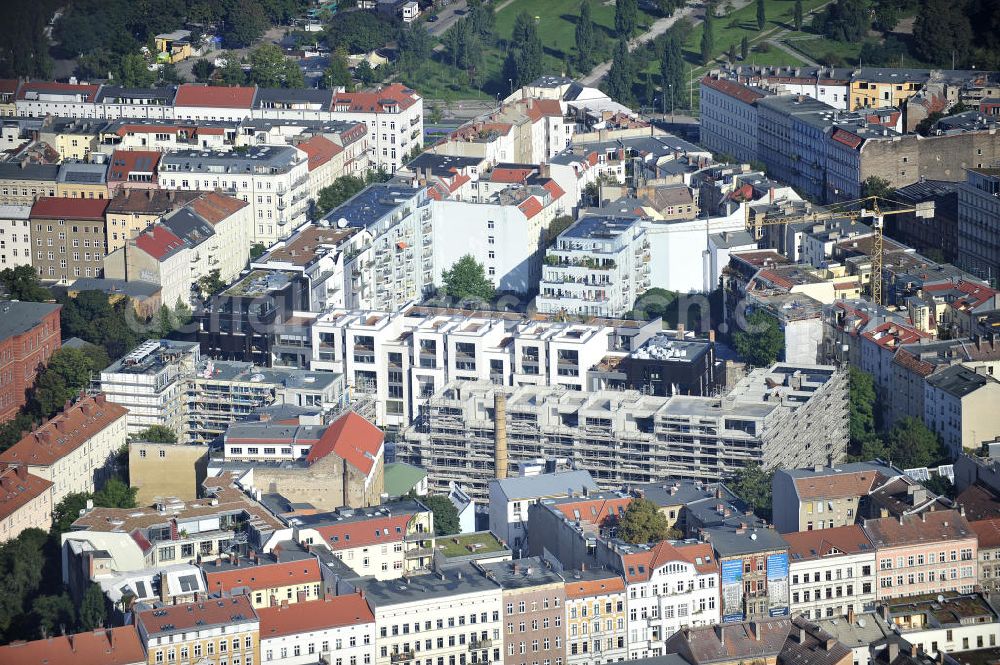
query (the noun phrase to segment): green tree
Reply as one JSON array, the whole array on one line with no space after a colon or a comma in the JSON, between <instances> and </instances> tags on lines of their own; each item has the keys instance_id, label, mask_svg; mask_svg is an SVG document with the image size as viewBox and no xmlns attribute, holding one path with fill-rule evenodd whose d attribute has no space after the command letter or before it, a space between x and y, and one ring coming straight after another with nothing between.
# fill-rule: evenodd
<instances>
[{"instance_id":1,"label":"green tree","mask_svg":"<svg viewBox=\"0 0 1000 665\"><path fill-rule=\"evenodd\" d=\"M6 642L15 639L35 638L34 626L30 624L23 628L14 624L23 623L30 608L31 597L37 593L44 579L45 559L40 555L48 537L42 529L33 528L24 530L17 538L0 545L0 638Z\"/></svg>"},{"instance_id":2,"label":"green tree","mask_svg":"<svg viewBox=\"0 0 1000 665\"><path fill-rule=\"evenodd\" d=\"M239 57L235 52L230 51L223 54L222 58L226 63L218 70L219 76L219 84L226 86L243 86L246 82L246 74L243 69Z\"/></svg>"},{"instance_id":3,"label":"green tree","mask_svg":"<svg viewBox=\"0 0 1000 665\"><path fill-rule=\"evenodd\" d=\"M53 299L53 294L47 289L41 286L37 272L31 265L23 265L13 268L6 268L0 271L0 283L9 298L15 300L34 302L45 302Z\"/></svg>"},{"instance_id":4,"label":"green tree","mask_svg":"<svg viewBox=\"0 0 1000 665\"><path fill-rule=\"evenodd\" d=\"M376 79L376 75L370 64L366 60L362 60L355 68L354 76L365 86L372 84Z\"/></svg>"},{"instance_id":5,"label":"green tree","mask_svg":"<svg viewBox=\"0 0 1000 665\"><path fill-rule=\"evenodd\" d=\"M29 414L23 413L18 413L10 420L0 425L0 452L5 451L23 438L26 432L30 432L34 427L35 424L33 419Z\"/></svg>"},{"instance_id":6,"label":"green tree","mask_svg":"<svg viewBox=\"0 0 1000 665\"><path fill-rule=\"evenodd\" d=\"M361 177L349 175L339 177L330 185L320 190L316 205L316 214L322 216L342 204L365 188L365 182Z\"/></svg>"},{"instance_id":7,"label":"green tree","mask_svg":"<svg viewBox=\"0 0 1000 665\"><path fill-rule=\"evenodd\" d=\"M80 511L86 508L87 502L92 496L86 493L72 493L65 496L53 509L53 530L58 534L64 533L69 531L73 522L80 517Z\"/></svg>"},{"instance_id":8,"label":"green tree","mask_svg":"<svg viewBox=\"0 0 1000 665\"><path fill-rule=\"evenodd\" d=\"M964 67L967 63L972 50L973 40L972 28L968 14L968 4L960 0L956 2L951 0L923 0L913 25L913 42L915 54L922 59L933 64L950 67L953 61L956 67Z\"/></svg>"},{"instance_id":9,"label":"green tree","mask_svg":"<svg viewBox=\"0 0 1000 665\"><path fill-rule=\"evenodd\" d=\"M220 269L213 269L207 274L198 279L198 285L204 297L208 297L221 291L226 285L225 281L221 279L221 274Z\"/></svg>"},{"instance_id":10,"label":"green tree","mask_svg":"<svg viewBox=\"0 0 1000 665\"><path fill-rule=\"evenodd\" d=\"M876 196L882 198L890 197L894 191L894 189L889 181L881 176L871 175L863 182L862 193L862 197Z\"/></svg>"},{"instance_id":11,"label":"green tree","mask_svg":"<svg viewBox=\"0 0 1000 665\"><path fill-rule=\"evenodd\" d=\"M637 297L630 314L631 317L637 320L652 320L660 317L666 322L669 316L668 312L672 311L678 296L676 292L671 291L657 287L653 287L647 290Z\"/></svg>"},{"instance_id":12,"label":"green tree","mask_svg":"<svg viewBox=\"0 0 1000 665\"><path fill-rule=\"evenodd\" d=\"M922 421L913 417L904 417L895 423L886 436L886 453L892 462L901 468L927 467L949 456L935 433L926 427Z\"/></svg>"},{"instance_id":13,"label":"green tree","mask_svg":"<svg viewBox=\"0 0 1000 665\"><path fill-rule=\"evenodd\" d=\"M331 49L344 48L351 54L367 53L383 46L388 42L396 40L399 34L399 22L381 17L376 12L351 12L339 12L332 17L325 30L325 39Z\"/></svg>"},{"instance_id":14,"label":"green tree","mask_svg":"<svg viewBox=\"0 0 1000 665\"><path fill-rule=\"evenodd\" d=\"M948 477L939 474L935 474L930 476L928 480L921 483L930 491L939 496L943 496L952 499L956 498L955 485Z\"/></svg>"},{"instance_id":15,"label":"green tree","mask_svg":"<svg viewBox=\"0 0 1000 665\"><path fill-rule=\"evenodd\" d=\"M762 31L766 25L766 15L765 0L756 0L756 21L758 30Z\"/></svg>"},{"instance_id":16,"label":"green tree","mask_svg":"<svg viewBox=\"0 0 1000 665\"><path fill-rule=\"evenodd\" d=\"M215 69L214 64L203 58L195 61L192 67L192 72L197 82L205 83L210 79Z\"/></svg>"},{"instance_id":17,"label":"green tree","mask_svg":"<svg viewBox=\"0 0 1000 665\"><path fill-rule=\"evenodd\" d=\"M66 402L72 399L88 386L92 377L107 365L98 366L94 363L107 359L106 353L88 354L85 350L69 347L63 347L52 354L46 367L40 374L36 382L32 401L34 410L40 417L47 418L62 410Z\"/></svg>"},{"instance_id":18,"label":"green tree","mask_svg":"<svg viewBox=\"0 0 1000 665\"><path fill-rule=\"evenodd\" d=\"M254 243L250 248L249 252L251 261L255 260L261 256L267 251L267 247L262 243Z\"/></svg>"},{"instance_id":19,"label":"green tree","mask_svg":"<svg viewBox=\"0 0 1000 665\"><path fill-rule=\"evenodd\" d=\"M802 0L796 0L793 9L793 23L796 31L801 31L803 26L803 11Z\"/></svg>"},{"instance_id":20,"label":"green tree","mask_svg":"<svg viewBox=\"0 0 1000 665\"><path fill-rule=\"evenodd\" d=\"M727 483L731 490L746 502L761 519L770 519L772 502L772 487L773 471L765 472L759 465L751 463L740 469L732 479Z\"/></svg>"},{"instance_id":21,"label":"green tree","mask_svg":"<svg viewBox=\"0 0 1000 665\"><path fill-rule=\"evenodd\" d=\"M635 498L629 504L624 514L616 523L617 536L626 542L633 544L643 544L657 542L673 538L678 538L680 534L671 529L665 515L656 504L646 498Z\"/></svg>"},{"instance_id":22,"label":"green tree","mask_svg":"<svg viewBox=\"0 0 1000 665\"><path fill-rule=\"evenodd\" d=\"M296 63L285 58L280 48L273 44L267 44L256 48L250 52L249 57L250 70L249 75L249 82L260 87L271 88L278 88L301 87L302 77L301 71Z\"/></svg>"},{"instance_id":23,"label":"green tree","mask_svg":"<svg viewBox=\"0 0 1000 665\"><path fill-rule=\"evenodd\" d=\"M708 65L713 57L714 51L714 7L709 5L706 9L705 18L703 24L703 32L700 45L701 61L703 65Z\"/></svg>"},{"instance_id":24,"label":"green tree","mask_svg":"<svg viewBox=\"0 0 1000 665\"><path fill-rule=\"evenodd\" d=\"M666 36L663 55L660 65L661 84L666 95L664 99L666 105L663 112L673 109L683 98L683 91L686 86L685 79L685 65L682 54L681 43L674 31L669 31Z\"/></svg>"},{"instance_id":25,"label":"green tree","mask_svg":"<svg viewBox=\"0 0 1000 665\"><path fill-rule=\"evenodd\" d=\"M134 441L158 443L176 443L178 439L175 431L163 425L153 425L132 436Z\"/></svg>"},{"instance_id":26,"label":"green tree","mask_svg":"<svg viewBox=\"0 0 1000 665\"><path fill-rule=\"evenodd\" d=\"M638 27L638 8L636 0L616 0L615 7L615 32L618 38L628 40L632 38Z\"/></svg>"},{"instance_id":27,"label":"green tree","mask_svg":"<svg viewBox=\"0 0 1000 665\"><path fill-rule=\"evenodd\" d=\"M323 85L326 89L341 87L348 91L353 90L353 83L352 76L350 71L347 52L343 48L339 48L335 52L331 54L330 62L323 75Z\"/></svg>"},{"instance_id":28,"label":"green tree","mask_svg":"<svg viewBox=\"0 0 1000 665\"><path fill-rule=\"evenodd\" d=\"M849 403L850 407L849 424L850 441L852 449L862 452L867 444L870 452L874 452L881 443L878 439L878 431L876 418L878 401L873 376L853 366L849 370Z\"/></svg>"},{"instance_id":29,"label":"green tree","mask_svg":"<svg viewBox=\"0 0 1000 665\"><path fill-rule=\"evenodd\" d=\"M583 72L589 72L594 63L595 40L594 25L592 17L590 0L583 0L580 7L575 30L576 66Z\"/></svg>"},{"instance_id":30,"label":"green tree","mask_svg":"<svg viewBox=\"0 0 1000 665\"><path fill-rule=\"evenodd\" d=\"M114 508L132 508L136 507L135 501L138 488L130 487L117 477L112 477L107 481L102 489L96 492L93 496L95 506Z\"/></svg>"},{"instance_id":31,"label":"green tree","mask_svg":"<svg viewBox=\"0 0 1000 665\"><path fill-rule=\"evenodd\" d=\"M635 68L626 40L620 39L616 47L611 67L608 73L606 84L608 95L617 101L627 106L633 105L634 99L632 92L632 85L635 73Z\"/></svg>"},{"instance_id":32,"label":"green tree","mask_svg":"<svg viewBox=\"0 0 1000 665\"><path fill-rule=\"evenodd\" d=\"M435 535L440 536L451 535L459 532L459 519L456 507L446 495L439 494L437 495L430 495L419 499L424 505L432 511L433 515Z\"/></svg>"},{"instance_id":33,"label":"green tree","mask_svg":"<svg viewBox=\"0 0 1000 665\"><path fill-rule=\"evenodd\" d=\"M45 595L35 598L32 604L32 618L38 627L39 635L43 638L56 636L62 633L71 633L75 622L75 606L66 592L58 595Z\"/></svg>"},{"instance_id":34,"label":"green tree","mask_svg":"<svg viewBox=\"0 0 1000 665\"><path fill-rule=\"evenodd\" d=\"M145 60L141 55L135 54L127 54L122 57L120 65L120 79L121 85L128 87L150 87L156 82L156 76L155 72L150 71Z\"/></svg>"},{"instance_id":35,"label":"green tree","mask_svg":"<svg viewBox=\"0 0 1000 665\"><path fill-rule=\"evenodd\" d=\"M401 58L410 60L415 64L420 64L430 58L433 51L433 42L428 32L421 26L416 24L401 30L399 41L400 54Z\"/></svg>"},{"instance_id":36,"label":"green tree","mask_svg":"<svg viewBox=\"0 0 1000 665\"><path fill-rule=\"evenodd\" d=\"M527 84L538 78L542 72L542 66L543 46L533 17L526 11L522 11L515 18L508 52L504 63L503 78L509 80L510 85L516 88Z\"/></svg>"},{"instance_id":37,"label":"green tree","mask_svg":"<svg viewBox=\"0 0 1000 665\"><path fill-rule=\"evenodd\" d=\"M269 26L269 21L260 2L253 0L229 0L222 35L223 42L226 48L240 48L248 46L265 32Z\"/></svg>"},{"instance_id":38,"label":"green tree","mask_svg":"<svg viewBox=\"0 0 1000 665\"><path fill-rule=\"evenodd\" d=\"M79 624L78 628L82 631L91 631L102 627L107 619L107 613L104 594L99 584L91 582L84 594L79 607Z\"/></svg>"},{"instance_id":39,"label":"green tree","mask_svg":"<svg viewBox=\"0 0 1000 665\"><path fill-rule=\"evenodd\" d=\"M735 349L746 362L754 367L768 367L776 361L784 349L784 335L775 319L762 311L756 310L746 320L747 326L743 329L736 331L732 336Z\"/></svg>"},{"instance_id":40,"label":"green tree","mask_svg":"<svg viewBox=\"0 0 1000 665\"><path fill-rule=\"evenodd\" d=\"M563 215L553 219L545 231L545 239L543 244L548 247L554 244L559 234L564 231L575 222L574 218L569 215Z\"/></svg>"},{"instance_id":41,"label":"green tree","mask_svg":"<svg viewBox=\"0 0 1000 665\"><path fill-rule=\"evenodd\" d=\"M494 288L491 282L486 276L483 265L477 262L472 255L465 255L456 262L450 269L443 271L442 278L444 289L448 296L459 300L474 299L489 301L494 297Z\"/></svg>"},{"instance_id":42,"label":"green tree","mask_svg":"<svg viewBox=\"0 0 1000 665\"><path fill-rule=\"evenodd\" d=\"M159 84L174 85L186 82L185 78L181 76L175 64L173 63L165 63L161 65L156 73L157 77L157 83Z\"/></svg>"},{"instance_id":43,"label":"green tree","mask_svg":"<svg viewBox=\"0 0 1000 665\"><path fill-rule=\"evenodd\" d=\"M741 60L745 61L748 57L749 53L749 45L747 37L743 36L741 40L740 49L740 56Z\"/></svg>"},{"instance_id":44,"label":"green tree","mask_svg":"<svg viewBox=\"0 0 1000 665\"><path fill-rule=\"evenodd\" d=\"M861 42L871 25L870 16L865 0L837 0L816 16L814 25L823 34L832 39L843 42Z\"/></svg>"}]
</instances>

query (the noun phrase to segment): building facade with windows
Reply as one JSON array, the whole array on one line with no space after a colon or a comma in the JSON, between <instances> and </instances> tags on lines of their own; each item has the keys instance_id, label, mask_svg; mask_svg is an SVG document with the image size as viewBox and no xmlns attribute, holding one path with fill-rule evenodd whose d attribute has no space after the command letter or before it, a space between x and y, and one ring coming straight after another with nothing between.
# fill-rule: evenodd
<instances>
[{"instance_id":1,"label":"building facade with windows","mask_svg":"<svg viewBox=\"0 0 1000 665\"><path fill-rule=\"evenodd\" d=\"M37 200L32 207L30 218L33 246L32 263L42 281L67 284L80 277L103 277L104 259L107 249L105 214L108 204L108 199L80 199L45 197Z\"/></svg>"},{"instance_id":2,"label":"building facade with windows","mask_svg":"<svg viewBox=\"0 0 1000 665\"><path fill-rule=\"evenodd\" d=\"M951 591L968 594L976 587L978 572L978 537L964 517L964 509L925 511L919 514L864 520L863 529L876 549L877 575L878 587L876 593L879 601L923 594L935 594Z\"/></svg>"},{"instance_id":3,"label":"building facade with windows","mask_svg":"<svg viewBox=\"0 0 1000 665\"><path fill-rule=\"evenodd\" d=\"M362 594L346 594L304 602L256 609L260 619L261 651L262 663L280 665L309 665L321 659L330 665L369 665L374 662L376 650L375 639L376 629L374 616Z\"/></svg>"},{"instance_id":4,"label":"building facade with windows","mask_svg":"<svg viewBox=\"0 0 1000 665\"><path fill-rule=\"evenodd\" d=\"M566 665L585 665L616 662L628 658L627 631L626 593L624 579L614 571L584 568L577 570L563 570L563 576L566 581Z\"/></svg>"},{"instance_id":5,"label":"building facade with windows","mask_svg":"<svg viewBox=\"0 0 1000 665\"><path fill-rule=\"evenodd\" d=\"M229 598L209 599L141 611L135 615L135 624L146 652L148 665L160 665L172 663L179 665L192 665L209 660L220 663L224 660L230 665L257 665L262 662L260 651L260 621L247 596Z\"/></svg>"},{"instance_id":6,"label":"building facade with windows","mask_svg":"<svg viewBox=\"0 0 1000 665\"><path fill-rule=\"evenodd\" d=\"M859 525L849 525L819 530L787 533L782 536L789 544L790 613L816 619L845 616L850 612L860 614L874 609L876 598L876 550Z\"/></svg>"},{"instance_id":7,"label":"building facade with windows","mask_svg":"<svg viewBox=\"0 0 1000 665\"><path fill-rule=\"evenodd\" d=\"M215 564L205 567L206 592L210 594L219 594L224 597L248 595L255 609L286 606L320 599L322 578L318 559L311 556L299 559L282 560L275 556L261 555L251 552L248 557L238 557L228 560L217 559Z\"/></svg>"},{"instance_id":8,"label":"building facade with windows","mask_svg":"<svg viewBox=\"0 0 1000 665\"><path fill-rule=\"evenodd\" d=\"M12 419L27 401L27 391L33 387L40 368L46 366L51 355L61 347L60 317L61 305L45 303L13 302L1 302L0 307L0 423Z\"/></svg>"},{"instance_id":9,"label":"building facade with windows","mask_svg":"<svg viewBox=\"0 0 1000 665\"><path fill-rule=\"evenodd\" d=\"M483 564L481 568L486 579L499 585L502 590L504 632L503 641L503 665L519 665L526 662L548 662L552 665L565 665L567 635L572 635L573 631L564 626L566 595L563 576L552 567L551 563L539 557L528 557L512 561ZM482 643L482 648L488 650L501 640L490 640L491 644Z\"/></svg>"},{"instance_id":10,"label":"building facade with windows","mask_svg":"<svg viewBox=\"0 0 1000 665\"><path fill-rule=\"evenodd\" d=\"M437 573L415 576L402 580L369 581L361 579L358 583L374 615L377 629L375 665L436 665L439 661L443 663L459 662L464 658L467 665L504 662L505 646L502 588L469 563L442 568Z\"/></svg>"},{"instance_id":11,"label":"building facade with windows","mask_svg":"<svg viewBox=\"0 0 1000 665\"><path fill-rule=\"evenodd\" d=\"M31 224L30 219L31 206L21 205L0 205L0 269L12 268L22 265L31 265L32 261Z\"/></svg>"}]
</instances>

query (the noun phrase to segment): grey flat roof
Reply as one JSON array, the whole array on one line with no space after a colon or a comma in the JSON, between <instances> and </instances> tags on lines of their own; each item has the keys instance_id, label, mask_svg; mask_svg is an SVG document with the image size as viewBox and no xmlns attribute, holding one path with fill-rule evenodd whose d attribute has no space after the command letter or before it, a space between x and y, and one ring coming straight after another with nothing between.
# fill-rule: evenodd
<instances>
[{"instance_id":1,"label":"grey flat roof","mask_svg":"<svg viewBox=\"0 0 1000 665\"><path fill-rule=\"evenodd\" d=\"M564 578L558 573L544 564L541 557L531 557L510 561L498 562L481 565L487 576L491 578L504 589L520 589L564 582Z\"/></svg>"},{"instance_id":2,"label":"grey flat roof","mask_svg":"<svg viewBox=\"0 0 1000 665\"><path fill-rule=\"evenodd\" d=\"M250 148L243 154L233 151L217 151L183 150L163 153L160 162L160 171L179 172L208 173L210 167L221 167L224 171L212 172L221 174L252 173L255 168L259 166L282 170L287 170L297 162L298 158L296 149L290 146L256 146Z\"/></svg>"},{"instance_id":3,"label":"grey flat roof","mask_svg":"<svg viewBox=\"0 0 1000 665\"><path fill-rule=\"evenodd\" d=\"M348 226L358 228L366 228L374 224L401 205L419 194L420 189L396 185L380 184L373 184L327 214L324 219L329 221L332 225L337 225L338 220L345 219Z\"/></svg>"},{"instance_id":4,"label":"grey flat roof","mask_svg":"<svg viewBox=\"0 0 1000 665\"><path fill-rule=\"evenodd\" d=\"M0 340L6 340L12 336L24 333L39 324L43 317L60 308L60 305L52 303L19 302L11 301L0 301Z\"/></svg>"},{"instance_id":5,"label":"grey flat roof","mask_svg":"<svg viewBox=\"0 0 1000 665\"><path fill-rule=\"evenodd\" d=\"M20 162L0 162L0 179L50 181L54 183L58 177L60 165L36 164L23 164Z\"/></svg>"},{"instance_id":6,"label":"grey flat roof","mask_svg":"<svg viewBox=\"0 0 1000 665\"><path fill-rule=\"evenodd\" d=\"M260 109L263 101L292 102L307 102L321 105L324 110L330 107L333 96L333 91L328 89L300 88L258 88L253 106Z\"/></svg>"},{"instance_id":7,"label":"grey flat roof","mask_svg":"<svg viewBox=\"0 0 1000 665\"><path fill-rule=\"evenodd\" d=\"M589 472L575 470L532 476L525 476L501 479L494 481L506 498L512 500L565 495L571 490L575 493L579 493L586 489L596 491L598 487L591 477Z\"/></svg>"},{"instance_id":8,"label":"grey flat roof","mask_svg":"<svg viewBox=\"0 0 1000 665\"><path fill-rule=\"evenodd\" d=\"M161 291L161 286L155 283L117 279L82 278L74 280L67 290L82 291L94 290L109 293L121 293L131 297L142 298L152 297Z\"/></svg>"},{"instance_id":9,"label":"grey flat roof","mask_svg":"<svg viewBox=\"0 0 1000 665\"><path fill-rule=\"evenodd\" d=\"M428 152L424 152L406 164L407 168L425 170L436 176L448 176L453 174L452 169L459 169L480 164L484 161L482 158L476 157L444 155Z\"/></svg>"},{"instance_id":10,"label":"grey flat roof","mask_svg":"<svg viewBox=\"0 0 1000 665\"><path fill-rule=\"evenodd\" d=\"M612 239L640 223L641 218L633 217L618 217L599 215L588 215L578 220L560 234L561 237L587 239Z\"/></svg>"},{"instance_id":11,"label":"grey flat roof","mask_svg":"<svg viewBox=\"0 0 1000 665\"><path fill-rule=\"evenodd\" d=\"M775 530L768 528L753 528L752 523L753 518L746 518L749 524L747 529L740 529L729 526L708 527L702 531L710 536L710 543L718 556L723 557L775 550L788 550L788 545Z\"/></svg>"},{"instance_id":12,"label":"grey flat roof","mask_svg":"<svg viewBox=\"0 0 1000 665\"><path fill-rule=\"evenodd\" d=\"M117 103L117 99L130 99L161 100L166 103L170 103L174 100L176 93L176 86L167 86L155 88L136 88L102 85L96 98L96 103L100 104Z\"/></svg>"},{"instance_id":13,"label":"grey flat roof","mask_svg":"<svg viewBox=\"0 0 1000 665\"><path fill-rule=\"evenodd\" d=\"M365 592L365 597L374 609L415 602L424 602L429 599L486 592L496 590L499 594L499 586L481 573L471 564L458 564L441 569L439 572L402 579L380 581L372 580L362 580L357 583Z\"/></svg>"},{"instance_id":14,"label":"grey flat roof","mask_svg":"<svg viewBox=\"0 0 1000 665\"><path fill-rule=\"evenodd\" d=\"M996 383L996 379L979 373L962 365L953 365L931 375L925 380L935 387L951 395L960 399L991 382Z\"/></svg>"},{"instance_id":15,"label":"grey flat roof","mask_svg":"<svg viewBox=\"0 0 1000 665\"><path fill-rule=\"evenodd\" d=\"M64 162L60 167L57 179L60 182L80 184L100 184L106 182L107 164L92 164L88 163Z\"/></svg>"}]
</instances>

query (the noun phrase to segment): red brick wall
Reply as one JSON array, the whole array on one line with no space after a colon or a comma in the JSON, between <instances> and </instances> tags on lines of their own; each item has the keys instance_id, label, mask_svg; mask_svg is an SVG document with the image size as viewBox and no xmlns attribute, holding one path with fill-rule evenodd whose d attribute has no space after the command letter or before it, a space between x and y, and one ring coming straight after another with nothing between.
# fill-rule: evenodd
<instances>
[{"instance_id":1,"label":"red brick wall","mask_svg":"<svg viewBox=\"0 0 1000 665\"><path fill-rule=\"evenodd\" d=\"M40 367L45 366L51 356L61 345L60 322L60 309L56 310L44 317L38 326L22 334L0 341L0 422L5 422L13 418L26 401L28 390L33 387Z\"/></svg>"}]
</instances>

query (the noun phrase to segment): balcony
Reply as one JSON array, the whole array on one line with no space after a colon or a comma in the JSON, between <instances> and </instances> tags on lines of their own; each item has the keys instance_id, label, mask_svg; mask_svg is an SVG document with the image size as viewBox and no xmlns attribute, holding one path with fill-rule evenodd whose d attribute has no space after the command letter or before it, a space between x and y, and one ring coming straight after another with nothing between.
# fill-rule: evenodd
<instances>
[{"instance_id":1,"label":"balcony","mask_svg":"<svg viewBox=\"0 0 1000 665\"><path fill-rule=\"evenodd\" d=\"M391 663L399 663L409 661L414 659L414 653L410 651L405 651L403 652L395 652L391 654L390 659Z\"/></svg>"},{"instance_id":2,"label":"balcony","mask_svg":"<svg viewBox=\"0 0 1000 665\"><path fill-rule=\"evenodd\" d=\"M491 648L492 646L492 640L488 639L470 640L469 646L469 650L475 650Z\"/></svg>"}]
</instances>

